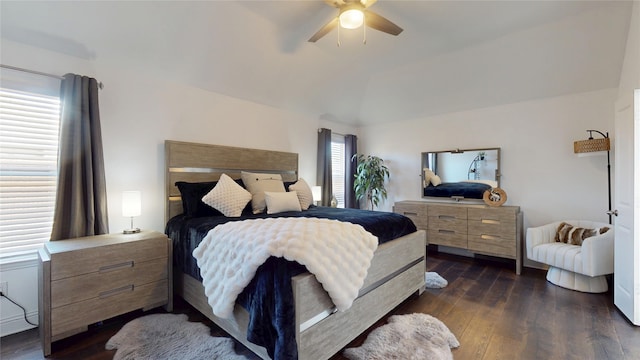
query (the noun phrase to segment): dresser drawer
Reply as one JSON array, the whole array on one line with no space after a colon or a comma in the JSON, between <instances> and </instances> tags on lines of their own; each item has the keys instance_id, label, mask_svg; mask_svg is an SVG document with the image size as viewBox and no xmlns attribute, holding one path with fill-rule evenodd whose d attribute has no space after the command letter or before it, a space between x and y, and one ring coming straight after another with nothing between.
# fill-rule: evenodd
<instances>
[{"instance_id":1,"label":"dresser drawer","mask_svg":"<svg viewBox=\"0 0 640 360\"><path fill-rule=\"evenodd\" d=\"M467 234L453 231L440 229L441 230L433 230L429 229L427 233L427 243L431 245L434 244L438 245L442 245L454 247L467 248Z\"/></svg>"},{"instance_id":2,"label":"dresser drawer","mask_svg":"<svg viewBox=\"0 0 640 360\"><path fill-rule=\"evenodd\" d=\"M488 235L468 234L468 249L473 252L475 252L511 258L516 258L516 240L515 236L511 237L505 237Z\"/></svg>"},{"instance_id":3,"label":"dresser drawer","mask_svg":"<svg viewBox=\"0 0 640 360\"><path fill-rule=\"evenodd\" d=\"M467 214L467 208L465 207L456 206L434 205L428 205L428 217L436 217L444 219L449 219L453 218L457 219L466 220L468 215Z\"/></svg>"},{"instance_id":4,"label":"dresser drawer","mask_svg":"<svg viewBox=\"0 0 640 360\"><path fill-rule=\"evenodd\" d=\"M442 230L451 231L461 234L467 234L467 222L468 221L447 216L436 217L430 216L428 219L428 229L436 231Z\"/></svg>"},{"instance_id":5,"label":"dresser drawer","mask_svg":"<svg viewBox=\"0 0 640 360\"><path fill-rule=\"evenodd\" d=\"M394 206L394 212L405 216L411 219L418 229L425 230L427 229L428 222L427 217L427 210L428 208L426 204L410 203L396 203Z\"/></svg>"},{"instance_id":6,"label":"dresser drawer","mask_svg":"<svg viewBox=\"0 0 640 360\"><path fill-rule=\"evenodd\" d=\"M515 238L516 234L516 230L515 221L507 221L491 220L486 219L482 220L468 220L468 233L478 235L489 235L513 238Z\"/></svg>"},{"instance_id":7,"label":"dresser drawer","mask_svg":"<svg viewBox=\"0 0 640 360\"><path fill-rule=\"evenodd\" d=\"M468 218L471 220L492 220L492 221L509 223L511 226L515 226L515 224L517 213L517 208L509 207L488 207L484 208L468 208Z\"/></svg>"},{"instance_id":8,"label":"dresser drawer","mask_svg":"<svg viewBox=\"0 0 640 360\"><path fill-rule=\"evenodd\" d=\"M166 280L138 286L127 286L102 295L95 298L51 309L51 334L55 341L56 337L81 327L137 309L162 304L167 302L168 292L168 282Z\"/></svg>"},{"instance_id":9,"label":"dresser drawer","mask_svg":"<svg viewBox=\"0 0 640 360\"><path fill-rule=\"evenodd\" d=\"M92 247L88 247L74 251L70 251L51 254L51 279L56 280L79 275L97 272L103 272L111 269L120 267L132 262L133 264L159 258L167 258L168 254L168 247L166 243L166 237L163 241L156 237L137 241L116 243L112 244Z\"/></svg>"},{"instance_id":10,"label":"dresser drawer","mask_svg":"<svg viewBox=\"0 0 640 360\"><path fill-rule=\"evenodd\" d=\"M126 263L122 266L69 278L57 280L51 282L51 307L55 308L76 302L99 297L110 292L114 289L119 289L129 285L138 286L168 279L167 257L155 259L150 261L133 263Z\"/></svg>"}]
</instances>

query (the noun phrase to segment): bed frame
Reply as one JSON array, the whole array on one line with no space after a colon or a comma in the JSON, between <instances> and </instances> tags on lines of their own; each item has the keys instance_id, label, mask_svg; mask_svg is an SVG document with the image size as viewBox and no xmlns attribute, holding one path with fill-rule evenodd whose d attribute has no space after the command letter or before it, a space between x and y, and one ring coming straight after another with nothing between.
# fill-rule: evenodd
<instances>
[{"instance_id":1,"label":"bed frame","mask_svg":"<svg viewBox=\"0 0 640 360\"><path fill-rule=\"evenodd\" d=\"M332 301L313 274L303 273L292 278L295 309L296 338L299 359L328 359L381 318L414 293L422 294L424 290L424 274L426 267L426 231L421 230L380 245L376 251L363 287L351 308L343 312L336 312ZM193 182L217 180L223 172L236 180L242 170L257 172L280 173L285 181L296 181L298 173L298 154L292 153L173 141L167 140L165 144L166 180L166 221L182 212L180 193L174 185L176 181L188 181ZM176 292L189 303L240 342L264 359L270 359L265 349L246 340L248 313L240 306L235 306L233 319L223 319L214 315L208 303L201 282L184 273L174 274Z\"/></svg>"}]
</instances>

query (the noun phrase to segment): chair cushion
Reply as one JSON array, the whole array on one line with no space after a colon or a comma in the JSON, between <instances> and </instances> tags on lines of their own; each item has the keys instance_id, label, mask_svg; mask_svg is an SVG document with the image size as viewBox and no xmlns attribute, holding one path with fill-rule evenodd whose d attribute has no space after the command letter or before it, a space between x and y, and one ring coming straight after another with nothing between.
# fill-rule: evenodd
<instances>
[{"instance_id":1,"label":"chair cushion","mask_svg":"<svg viewBox=\"0 0 640 360\"><path fill-rule=\"evenodd\" d=\"M576 272L583 273L582 247L577 245L572 245L564 243L555 243L549 243L541 244L532 248L531 260L537 261L552 266L563 269Z\"/></svg>"}]
</instances>

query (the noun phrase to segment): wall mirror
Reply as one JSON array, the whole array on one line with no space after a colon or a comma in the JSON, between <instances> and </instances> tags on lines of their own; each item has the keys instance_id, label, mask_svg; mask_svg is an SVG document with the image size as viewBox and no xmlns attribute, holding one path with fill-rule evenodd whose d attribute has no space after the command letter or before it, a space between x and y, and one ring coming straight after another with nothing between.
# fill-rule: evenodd
<instances>
[{"instance_id":1,"label":"wall mirror","mask_svg":"<svg viewBox=\"0 0 640 360\"><path fill-rule=\"evenodd\" d=\"M451 198L455 200L466 199L482 199L485 190L500 187L500 148L482 148L478 149L459 149L443 151L422 152L422 197L427 198L433 197L444 198Z\"/></svg>"}]
</instances>

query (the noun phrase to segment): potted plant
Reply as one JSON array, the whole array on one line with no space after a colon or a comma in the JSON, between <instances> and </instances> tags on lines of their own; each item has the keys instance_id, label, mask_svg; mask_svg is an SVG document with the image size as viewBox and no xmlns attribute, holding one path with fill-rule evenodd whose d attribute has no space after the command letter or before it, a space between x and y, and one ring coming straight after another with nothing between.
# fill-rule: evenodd
<instances>
[{"instance_id":1,"label":"potted plant","mask_svg":"<svg viewBox=\"0 0 640 360\"><path fill-rule=\"evenodd\" d=\"M387 192L384 184L385 178L389 178L389 170L384 164L384 160L376 156L359 154L355 154L351 160L357 159L357 165L354 183L354 189L357 201L365 197L372 210L377 206L381 199L387 199Z\"/></svg>"}]
</instances>

